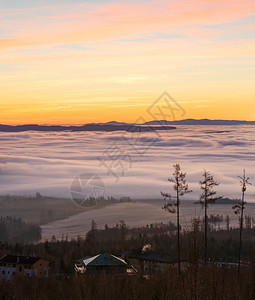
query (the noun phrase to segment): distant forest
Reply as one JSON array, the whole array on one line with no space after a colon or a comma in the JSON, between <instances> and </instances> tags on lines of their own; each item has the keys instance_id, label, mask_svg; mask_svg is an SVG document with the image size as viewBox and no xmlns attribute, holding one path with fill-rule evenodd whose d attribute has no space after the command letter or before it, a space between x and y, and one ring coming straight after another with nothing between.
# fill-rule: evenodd
<instances>
[{"instance_id":1,"label":"distant forest","mask_svg":"<svg viewBox=\"0 0 255 300\"><path fill-rule=\"evenodd\" d=\"M102 197L96 199L94 198L90 198L86 199L86 205L81 206L75 204L68 198L60 198L44 196L37 192L35 196L9 195L0 195L0 216L19 216L26 222L42 225L56 220L65 219L72 215L78 214L83 210L93 209L97 203L97 208L102 208L105 206L121 203L134 201L128 197L123 197L125 196L119 198L111 197L106 198ZM77 204L83 201L85 199L74 199Z\"/></svg>"},{"instance_id":2,"label":"distant forest","mask_svg":"<svg viewBox=\"0 0 255 300\"><path fill-rule=\"evenodd\" d=\"M3 242L8 242L6 241L17 243L21 242L24 243L35 242L40 240L41 238L41 230L40 226L31 223L27 223L22 220L22 219L18 217L7 216L5 217L0 217L0 241Z\"/></svg>"}]
</instances>

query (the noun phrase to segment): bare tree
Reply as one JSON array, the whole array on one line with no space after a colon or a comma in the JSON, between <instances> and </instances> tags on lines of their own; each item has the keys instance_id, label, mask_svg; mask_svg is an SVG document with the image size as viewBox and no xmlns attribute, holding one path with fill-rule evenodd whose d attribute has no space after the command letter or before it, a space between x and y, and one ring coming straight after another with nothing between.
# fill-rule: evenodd
<instances>
[{"instance_id":1,"label":"bare tree","mask_svg":"<svg viewBox=\"0 0 255 300\"><path fill-rule=\"evenodd\" d=\"M238 264L238 274L240 274L241 253L242 247L242 233L243 229L244 211L246 202L245 201L245 194L247 186L252 184L249 181L249 177L246 177L245 170L243 170L243 176L238 176L238 177L240 180L242 195L242 197L238 204L237 204L232 207L235 213L236 214L240 215L240 224L239 243Z\"/></svg>"},{"instance_id":2,"label":"bare tree","mask_svg":"<svg viewBox=\"0 0 255 300\"><path fill-rule=\"evenodd\" d=\"M178 262L178 271L180 275L180 197L187 193L191 192L192 191L188 189L188 185L186 182L186 173L183 173L179 164L174 164L173 167L174 167L173 178L169 178L168 181L174 184L173 188L176 193L175 200L171 199L173 198L170 193L167 193L161 192L162 197L163 196L164 200L168 200L168 201L165 205L164 203L163 209L171 213L177 213L177 240Z\"/></svg>"},{"instance_id":3,"label":"bare tree","mask_svg":"<svg viewBox=\"0 0 255 300\"><path fill-rule=\"evenodd\" d=\"M204 208L204 261L206 265L207 259L207 240L208 222L208 218L207 213L209 203L210 204L214 204L216 200L218 200L222 198L223 197L215 196L217 191L214 191L214 187L218 186L220 184L214 180L213 175L211 175L209 171L204 170L203 176L203 180L199 182L202 193L200 196L200 205L201 203L203 210Z\"/></svg>"}]
</instances>

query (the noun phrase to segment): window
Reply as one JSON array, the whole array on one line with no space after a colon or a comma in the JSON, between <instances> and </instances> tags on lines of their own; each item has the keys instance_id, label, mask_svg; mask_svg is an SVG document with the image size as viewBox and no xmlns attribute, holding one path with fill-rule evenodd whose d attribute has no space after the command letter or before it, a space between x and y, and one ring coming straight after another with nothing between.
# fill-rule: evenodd
<instances>
[{"instance_id":1,"label":"window","mask_svg":"<svg viewBox=\"0 0 255 300\"><path fill-rule=\"evenodd\" d=\"M2 273L2 275L5 275L5 270L3 270Z\"/></svg>"}]
</instances>

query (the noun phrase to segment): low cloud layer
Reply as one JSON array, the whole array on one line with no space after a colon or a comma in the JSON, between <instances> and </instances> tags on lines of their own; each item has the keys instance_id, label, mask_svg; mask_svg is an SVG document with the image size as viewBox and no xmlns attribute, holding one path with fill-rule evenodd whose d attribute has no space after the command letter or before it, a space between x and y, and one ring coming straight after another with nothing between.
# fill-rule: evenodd
<instances>
[{"instance_id":1,"label":"low cloud layer","mask_svg":"<svg viewBox=\"0 0 255 300\"><path fill-rule=\"evenodd\" d=\"M240 197L240 187L237 175L242 175L243 167L255 185L255 126L231 126L209 129L203 126L180 126L174 131L155 133L137 133L115 132L105 133L101 132L53 133L27 132L23 133L0 133L0 156L1 194L35 194L37 191L45 195L49 195L69 197L69 191L73 180L82 173L99 175L105 184L105 196L128 196L141 199L150 198L160 198L160 191L171 191L171 187L167 179L171 176L173 169L172 165L179 162L182 168L187 174L187 179L193 192L187 198L196 199L200 193L198 184L204 169L209 170L220 183L218 190L222 195L236 198ZM255 193L254 186L251 186L247 192L248 200L253 202Z\"/></svg>"}]
</instances>

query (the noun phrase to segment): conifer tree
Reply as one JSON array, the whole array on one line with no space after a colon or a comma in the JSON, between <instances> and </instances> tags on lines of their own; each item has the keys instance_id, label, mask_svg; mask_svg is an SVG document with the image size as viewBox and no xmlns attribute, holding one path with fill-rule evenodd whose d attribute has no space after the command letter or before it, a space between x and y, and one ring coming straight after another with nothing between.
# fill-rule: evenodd
<instances>
[{"instance_id":1,"label":"conifer tree","mask_svg":"<svg viewBox=\"0 0 255 300\"><path fill-rule=\"evenodd\" d=\"M164 200L167 200L167 203L162 208L171 213L177 213L177 240L178 262L178 272L180 275L180 259L181 261L180 249L181 245L180 244L180 228L181 230L180 223L180 197L187 193L191 192L192 191L188 189L188 185L186 182L186 173L183 173L179 164L174 164L173 167L174 167L173 178L169 178L168 181L174 184L173 188L175 192L175 197L171 196L171 195L172 194L168 193L161 192L162 197L163 195ZM175 200L171 199L175 198Z\"/></svg>"},{"instance_id":2,"label":"conifer tree","mask_svg":"<svg viewBox=\"0 0 255 300\"><path fill-rule=\"evenodd\" d=\"M238 204L237 204L232 207L235 213L240 215L240 225L239 242L238 261L238 274L240 274L241 253L242 247L242 233L243 229L244 211L246 202L245 201L245 194L247 187L247 185L251 185L251 183L249 181L249 177L246 177L245 170L243 170L243 176L238 176L238 177L240 180L242 195L242 197Z\"/></svg>"},{"instance_id":3,"label":"conifer tree","mask_svg":"<svg viewBox=\"0 0 255 300\"><path fill-rule=\"evenodd\" d=\"M214 191L214 187L215 187L219 185L219 183L214 180L213 175L211 175L209 171L204 170L203 176L203 180L199 182L202 193L200 196L200 203L202 207L204 210L204 261L206 265L207 259L207 241L208 223L208 219L207 212L209 203L210 204L214 204L216 200L218 200L222 198L223 197L218 197L214 195L216 195L216 191Z\"/></svg>"}]
</instances>

